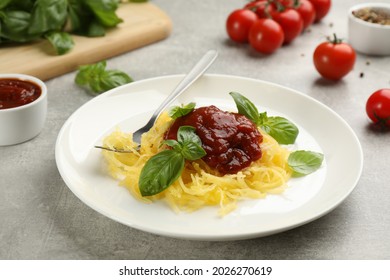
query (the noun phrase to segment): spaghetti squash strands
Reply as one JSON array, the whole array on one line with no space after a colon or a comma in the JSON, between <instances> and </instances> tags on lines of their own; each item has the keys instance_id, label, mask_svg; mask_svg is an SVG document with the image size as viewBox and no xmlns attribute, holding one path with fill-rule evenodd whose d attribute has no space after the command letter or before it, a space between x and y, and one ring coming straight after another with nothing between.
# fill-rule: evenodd
<instances>
[{"instance_id":1,"label":"spaghetti squash strands","mask_svg":"<svg viewBox=\"0 0 390 280\"><path fill-rule=\"evenodd\" d=\"M237 208L237 201L245 199L263 199L268 194L281 194L287 186L287 182L293 173L287 163L290 151L281 146L270 136L260 130L263 136L262 149L262 157L246 168L236 174L227 174L222 176L216 171L207 166L202 160L192 161L187 161L180 177L172 185L162 192L153 196L142 197L138 185L139 176L144 165L151 157L165 149L164 140L164 134L173 122L167 114L161 114L154 127L142 137L141 149L138 153L134 148L138 145L132 141L132 135L116 130L106 137L103 142L105 148L130 150L134 153L121 153L104 150L102 152L107 163L107 170L113 178L120 180L120 185L126 187L134 197L141 201L150 203L155 200L164 200L175 212L186 211L190 212L206 206L220 206L218 213L222 217Z\"/></svg>"}]
</instances>

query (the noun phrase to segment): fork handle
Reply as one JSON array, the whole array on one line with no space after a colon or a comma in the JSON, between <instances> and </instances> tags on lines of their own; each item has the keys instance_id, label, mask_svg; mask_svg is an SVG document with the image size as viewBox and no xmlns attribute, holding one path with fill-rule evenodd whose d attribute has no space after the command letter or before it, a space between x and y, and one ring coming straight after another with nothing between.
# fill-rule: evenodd
<instances>
[{"instance_id":1,"label":"fork handle","mask_svg":"<svg viewBox=\"0 0 390 280\"><path fill-rule=\"evenodd\" d=\"M149 122L154 122L164 109L168 106L182 93L194 82L207 70L214 61L217 58L218 54L216 50L209 50L197 63L185 77L181 81L158 108L157 108Z\"/></svg>"}]
</instances>

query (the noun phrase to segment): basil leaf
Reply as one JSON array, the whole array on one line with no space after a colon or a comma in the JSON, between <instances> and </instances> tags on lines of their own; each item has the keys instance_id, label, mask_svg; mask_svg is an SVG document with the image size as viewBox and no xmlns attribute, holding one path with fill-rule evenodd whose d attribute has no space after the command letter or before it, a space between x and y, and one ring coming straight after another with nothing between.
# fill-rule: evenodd
<instances>
[{"instance_id":1,"label":"basil leaf","mask_svg":"<svg viewBox=\"0 0 390 280\"><path fill-rule=\"evenodd\" d=\"M181 173L184 168L185 161L183 156L176 151L172 150L165 150L155 155L148 160L142 170L138 182L140 191L143 196L148 196L157 194L163 191L177 180Z\"/></svg>"},{"instance_id":2,"label":"basil leaf","mask_svg":"<svg viewBox=\"0 0 390 280\"><path fill-rule=\"evenodd\" d=\"M236 104L239 113L246 116L248 118L270 135L280 144L293 144L298 136L299 131L297 127L291 122L285 118L281 117L268 117L266 112L259 113L255 105L248 99L242 95L236 92L231 92L230 94L233 98Z\"/></svg>"},{"instance_id":3,"label":"basil leaf","mask_svg":"<svg viewBox=\"0 0 390 280\"><path fill-rule=\"evenodd\" d=\"M104 91L129 83L133 81L132 78L125 73L121 71L117 70L106 70L101 73L100 79L101 87L102 87Z\"/></svg>"},{"instance_id":4,"label":"basil leaf","mask_svg":"<svg viewBox=\"0 0 390 280\"><path fill-rule=\"evenodd\" d=\"M196 160L201 158L205 156L206 154L205 150L202 147L202 146L194 142L190 142L182 146L181 153L185 159L190 160Z\"/></svg>"},{"instance_id":5,"label":"basil leaf","mask_svg":"<svg viewBox=\"0 0 390 280\"><path fill-rule=\"evenodd\" d=\"M2 9L6 7L11 1L12 3L12 0L4 0L0 1L0 9Z\"/></svg>"},{"instance_id":6,"label":"basil leaf","mask_svg":"<svg viewBox=\"0 0 390 280\"><path fill-rule=\"evenodd\" d=\"M40 34L44 33L48 31L56 30L60 30L66 22L67 16L67 0L37 0L34 5L31 16L31 20L29 30L29 34Z\"/></svg>"},{"instance_id":7,"label":"basil leaf","mask_svg":"<svg viewBox=\"0 0 390 280\"><path fill-rule=\"evenodd\" d=\"M90 10L85 7L82 1L76 0L68 0L68 11L71 30L71 32L80 35L87 35L87 31L89 27L89 23L94 20L94 16Z\"/></svg>"},{"instance_id":8,"label":"basil leaf","mask_svg":"<svg viewBox=\"0 0 390 280\"><path fill-rule=\"evenodd\" d=\"M189 143L193 142L199 145L202 145L201 140L197 134L195 132L196 129L194 127L190 126L180 126L177 133L177 137L178 141L181 145L185 145Z\"/></svg>"},{"instance_id":9,"label":"basil leaf","mask_svg":"<svg viewBox=\"0 0 390 280\"><path fill-rule=\"evenodd\" d=\"M166 140L165 139L164 144L165 144L175 149L175 148L180 147L178 148L180 152L181 148L180 145L176 140L170 139Z\"/></svg>"},{"instance_id":10,"label":"basil leaf","mask_svg":"<svg viewBox=\"0 0 390 280\"><path fill-rule=\"evenodd\" d=\"M293 171L293 177L298 177L302 176L307 175L319 169L320 168L324 158L323 154L315 152L302 150L298 150L291 153L288 158L288 164Z\"/></svg>"},{"instance_id":11,"label":"basil leaf","mask_svg":"<svg viewBox=\"0 0 390 280\"><path fill-rule=\"evenodd\" d=\"M75 78L76 85L89 87L93 92L98 93L102 92L103 90L100 85L100 77L104 71L106 66L106 61L102 61L95 64L87 65L80 66L79 70Z\"/></svg>"},{"instance_id":12,"label":"basil leaf","mask_svg":"<svg viewBox=\"0 0 390 280\"><path fill-rule=\"evenodd\" d=\"M36 0L3 0L0 2L5 2L5 5L7 5L7 7L12 7L12 9L19 10L28 11L32 11L34 4ZM0 9L3 9L2 4L0 4Z\"/></svg>"},{"instance_id":13,"label":"basil leaf","mask_svg":"<svg viewBox=\"0 0 390 280\"><path fill-rule=\"evenodd\" d=\"M182 147L176 140L168 139L170 140L165 140L163 143L169 146L174 150L180 153L181 153L182 149Z\"/></svg>"},{"instance_id":14,"label":"basil leaf","mask_svg":"<svg viewBox=\"0 0 390 280\"><path fill-rule=\"evenodd\" d=\"M104 26L99 22L95 20L93 20L88 24L86 25L85 34L85 36L90 37L100 37L105 35L106 34L106 30Z\"/></svg>"},{"instance_id":15,"label":"basil leaf","mask_svg":"<svg viewBox=\"0 0 390 280\"><path fill-rule=\"evenodd\" d=\"M138 182L141 194L144 196L153 195L162 191L171 185L181 174L184 168L185 159L192 160L198 159L206 155L199 137L195 132L195 128L190 126L182 126L178 128L177 140L167 140L163 142L167 145L173 147L173 150L165 150L155 155L148 160L143 168Z\"/></svg>"},{"instance_id":16,"label":"basil leaf","mask_svg":"<svg viewBox=\"0 0 390 280\"><path fill-rule=\"evenodd\" d=\"M263 118L262 122L260 125L260 127L276 140L280 144L294 144L299 132L298 128L291 122L287 119L282 117L277 116L275 117L271 117Z\"/></svg>"},{"instance_id":17,"label":"basil leaf","mask_svg":"<svg viewBox=\"0 0 390 280\"><path fill-rule=\"evenodd\" d=\"M7 39L12 41L21 43L29 41L37 38L36 34L35 36L28 33L28 29L30 25L31 15L29 12L23 11L10 10L8 11L0 11L0 36Z\"/></svg>"},{"instance_id":18,"label":"basil leaf","mask_svg":"<svg viewBox=\"0 0 390 280\"><path fill-rule=\"evenodd\" d=\"M102 61L95 64L87 65L80 66L77 74L75 80L76 84L81 85L88 85L91 79L97 80L97 77L101 74L99 73L103 72L106 66L106 61Z\"/></svg>"},{"instance_id":19,"label":"basil leaf","mask_svg":"<svg viewBox=\"0 0 390 280\"><path fill-rule=\"evenodd\" d=\"M169 115L172 119L176 119L180 117L184 116L188 114L194 110L196 103L193 102L189 103L189 104L181 106L175 106L170 109L168 113Z\"/></svg>"},{"instance_id":20,"label":"basil leaf","mask_svg":"<svg viewBox=\"0 0 390 280\"><path fill-rule=\"evenodd\" d=\"M251 120L256 124L258 125L259 121L259 113L257 107L248 99L239 93L235 92L228 93L232 96L236 104L239 113L245 116Z\"/></svg>"},{"instance_id":21,"label":"basil leaf","mask_svg":"<svg viewBox=\"0 0 390 280\"><path fill-rule=\"evenodd\" d=\"M113 27L122 22L123 20L118 17L115 12L118 7L118 2L120 1L114 0L106 0L102 1L90 0L84 0L85 3L91 10L96 17L97 20L104 26L109 27Z\"/></svg>"},{"instance_id":22,"label":"basil leaf","mask_svg":"<svg viewBox=\"0 0 390 280\"><path fill-rule=\"evenodd\" d=\"M206 153L202 147L202 143L200 138L199 137L195 132L195 128L191 126L181 126L178 130L177 137L178 141L182 148L181 152L186 159L191 160L195 160L200 158L206 155Z\"/></svg>"},{"instance_id":23,"label":"basil leaf","mask_svg":"<svg viewBox=\"0 0 390 280\"><path fill-rule=\"evenodd\" d=\"M102 61L95 64L81 66L75 78L75 81L77 85L89 87L93 92L98 93L109 90L116 87L134 81L127 74L121 71L117 70L105 70L106 65L106 61Z\"/></svg>"},{"instance_id":24,"label":"basil leaf","mask_svg":"<svg viewBox=\"0 0 390 280\"><path fill-rule=\"evenodd\" d=\"M168 142L168 146L169 145L182 154L185 159L190 160L196 160L201 158L206 155L205 151L202 147L202 143L200 138L195 132L195 128L191 126L181 126L178 130L177 137L178 141L172 140L166 140L173 142Z\"/></svg>"},{"instance_id":25,"label":"basil leaf","mask_svg":"<svg viewBox=\"0 0 390 280\"><path fill-rule=\"evenodd\" d=\"M69 34L65 32L50 32L46 34L45 33L45 38L48 39L56 51L57 55L62 55L66 53L72 49L74 45L74 42L70 34Z\"/></svg>"}]
</instances>

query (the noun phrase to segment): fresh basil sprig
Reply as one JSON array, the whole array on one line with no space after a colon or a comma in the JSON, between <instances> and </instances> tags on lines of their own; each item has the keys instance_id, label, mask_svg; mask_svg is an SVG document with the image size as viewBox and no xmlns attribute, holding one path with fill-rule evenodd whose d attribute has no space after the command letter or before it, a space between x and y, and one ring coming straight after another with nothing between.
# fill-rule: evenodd
<instances>
[{"instance_id":1,"label":"fresh basil sprig","mask_svg":"<svg viewBox=\"0 0 390 280\"><path fill-rule=\"evenodd\" d=\"M231 92L230 94L233 98L236 104L239 113L249 118L258 126L271 136L280 144L294 144L299 133L299 129L291 122L287 119L279 116L268 117L266 112L259 113L255 105L248 99L239 93L235 92ZM288 160L288 164L293 171L293 176L296 177L307 175L319 169L323 161L324 156L320 153L309 151L300 150L290 153Z\"/></svg>"},{"instance_id":2,"label":"fresh basil sprig","mask_svg":"<svg viewBox=\"0 0 390 280\"><path fill-rule=\"evenodd\" d=\"M317 170L321 167L324 158L323 154L315 152L302 150L298 150L291 153L288 158L288 164L293 171L293 177L298 177L307 175Z\"/></svg>"},{"instance_id":3,"label":"fresh basil sprig","mask_svg":"<svg viewBox=\"0 0 390 280\"><path fill-rule=\"evenodd\" d=\"M246 116L248 118L253 121L256 125L260 127L271 136L280 144L293 144L295 141L299 133L299 130L296 125L295 125L287 119L279 116L275 117L268 117L266 112L260 113L254 104L247 98L239 93L235 92L230 92L230 94L233 98L236 104L239 113Z\"/></svg>"},{"instance_id":4,"label":"fresh basil sprig","mask_svg":"<svg viewBox=\"0 0 390 280\"><path fill-rule=\"evenodd\" d=\"M197 104L193 102L189 103L189 104L181 106L175 106L171 108L170 109L168 113L169 115L172 119L176 119L178 118L186 115L193 111L196 105Z\"/></svg>"},{"instance_id":5,"label":"fresh basil sprig","mask_svg":"<svg viewBox=\"0 0 390 280\"><path fill-rule=\"evenodd\" d=\"M80 86L84 86L89 87L92 91L96 93L100 93L133 81L132 78L125 73L121 71L117 70L106 70L106 61L102 61L95 64L85 65L80 67L75 79L76 84Z\"/></svg>"},{"instance_id":6,"label":"fresh basil sprig","mask_svg":"<svg viewBox=\"0 0 390 280\"><path fill-rule=\"evenodd\" d=\"M185 160L196 160L206 155L199 137L195 132L195 128L191 126L182 126L178 129L177 140L167 140L163 143L173 148L170 150L165 150L155 155L148 160L141 171L138 184L142 196L149 196L157 194L163 191L176 181L183 171Z\"/></svg>"}]
</instances>

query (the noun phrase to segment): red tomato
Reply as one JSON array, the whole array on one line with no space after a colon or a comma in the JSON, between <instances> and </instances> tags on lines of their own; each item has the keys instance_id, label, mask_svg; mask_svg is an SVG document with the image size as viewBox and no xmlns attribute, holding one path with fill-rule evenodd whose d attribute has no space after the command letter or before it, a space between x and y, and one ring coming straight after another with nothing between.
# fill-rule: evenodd
<instances>
[{"instance_id":1,"label":"red tomato","mask_svg":"<svg viewBox=\"0 0 390 280\"><path fill-rule=\"evenodd\" d=\"M269 4L267 0L260 0L256 1L253 1L245 5L244 8L249 9L253 11L261 18L266 18L270 17L271 14L276 11L275 7L270 2Z\"/></svg>"},{"instance_id":2,"label":"red tomato","mask_svg":"<svg viewBox=\"0 0 390 280\"><path fill-rule=\"evenodd\" d=\"M253 48L259 52L266 54L270 54L277 50L283 44L284 38L284 34L282 29L280 25L275 21L271 19L258 19L253 25L250 30L249 35L249 40L250 44Z\"/></svg>"},{"instance_id":3,"label":"red tomato","mask_svg":"<svg viewBox=\"0 0 390 280\"><path fill-rule=\"evenodd\" d=\"M299 1L299 5L296 9L301 16L303 21L303 29L305 29L309 26L314 22L316 16L316 12L313 5L310 1L306 0L301 0Z\"/></svg>"},{"instance_id":4,"label":"red tomato","mask_svg":"<svg viewBox=\"0 0 390 280\"><path fill-rule=\"evenodd\" d=\"M226 29L229 36L232 40L238 42L243 43L248 41L248 37L249 31L251 27L258 18L256 14L252 11L247 9L240 9L232 12L228 17L226 23Z\"/></svg>"},{"instance_id":5,"label":"red tomato","mask_svg":"<svg viewBox=\"0 0 390 280\"><path fill-rule=\"evenodd\" d=\"M294 6L294 2L296 1L292 0L278 0L281 5L285 8L289 8Z\"/></svg>"},{"instance_id":6,"label":"red tomato","mask_svg":"<svg viewBox=\"0 0 390 280\"><path fill-rule=\"evenodd\" d=\"M338 80L348 74L352 69L354 65L356 58L356 54L353 48L349 44L341 42L334 34L334 40L321 43L322 44L318 45L314 52L313 57L314 64L318 72L325 78L332 80Z\"/></svg>"},{"instance_id":7,"label":"red tomato","mask_svg":"<svg viewBox=\"0 0 390 280\"><path fill-rule=\"evenodd\" d=\"M287 44L294 40L298 35L300 35L303 29L303 22L302 18L299 13L295 10L290 8L287 9L281 12L276 12L272 14L272 18L277 22L279 23L283 30L284 34L284 43Z\"/></svg>"},{"instance_id":8,"label":"red tomato","mask_svg":"<svg viewBox=\"0 0 390 280\"><path fill-rule=\"evenodd\" d=\"M385 127L390 128L390 89L380 89L372 94L368 99L366 105L366 111L368 116L374 123L379 125L384 128Z\"/></svg>"},{"instance_id":9,"label":"red tomato","mask_svg":"<svg viewBox=\"0 0 390 280\"><path fill-rule=\"evenodd\" d=\"M316 17L315 21L317 22L319 21L328 14L329 11L331 6L331 0L309 0L313 5L315 9L316 13Z\"/></svg>"},{"instance_id":10,"label":"red tomato","mask_svg":"<svg viewBox=\"0 0 390 280\"><path fill-rule=\"evenodd\" d=\"M267 3L267 0L254 0L256 1L252 1L246 4L245 3L244 9L253 9L254 12L255 10L258 6L262 6L262 5Z\"/></svg>"}]
</instances>

